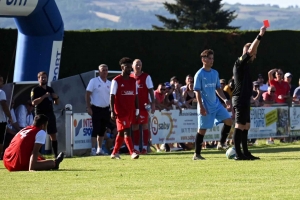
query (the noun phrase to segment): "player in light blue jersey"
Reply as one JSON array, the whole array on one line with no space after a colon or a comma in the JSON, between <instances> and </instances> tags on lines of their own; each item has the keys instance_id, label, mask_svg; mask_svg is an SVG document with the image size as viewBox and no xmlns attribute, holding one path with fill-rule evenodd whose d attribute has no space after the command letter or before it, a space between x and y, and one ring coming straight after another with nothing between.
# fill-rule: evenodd
<instances>
[{"instance_id":1,"label":"player in light blue jersey","mask_svg":"<svg viewBox=\"0 0 300 200\"><path fill-rule=\"evenodd\" d=\"M214 51L209 49L202 52L200 56L203 64L203 67L195 74L194 81L194 90L196 93L196 97L198 104L197 108L198 116L198 131L196 135L195 144L195 152L192 160L202 160L206 159L200 155L202 146L203 139L207 129L212 128L216 119L217 123L224 123L221 133L221 138L218 144L217 149L224 149L224 150L228 148L225 142L232 125L232 120L228 112L224 107L216 96L216 92L225 103L228 109L232 108L231 107L231 102L227 100L220 85L219 75L217 71L211 68L213 66L214 58Z\"/></svg>"}]
</instances>

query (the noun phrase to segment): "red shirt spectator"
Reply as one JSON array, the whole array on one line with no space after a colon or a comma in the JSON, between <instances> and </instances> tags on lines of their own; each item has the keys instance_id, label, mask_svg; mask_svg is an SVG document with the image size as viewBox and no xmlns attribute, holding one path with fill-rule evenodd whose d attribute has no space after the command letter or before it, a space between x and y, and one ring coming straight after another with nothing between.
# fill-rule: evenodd
<instances>
[{"instance_id":1,"label":"red shirt spectator","mask_svg":"<svg viewBox=\"0 0 300 200\"><path fill-rule=\"evenodd\" d=\"M283 73L281 69L272 69L274 70L270 70L269 73L268 72L270 86L274 86L276 90L275 95L276 93L276 103L286 103L286 100L289 96L290 87L288 83L283 80ZM276 75L276 79L274 79L273 75L276 71L275 77Z\"/></svg>"},{"instance_id":2,"label":"red shirt spectator","mask_svg":"<svg viewBox=\"0 0 300 200\"><path fill-rule=\"evenodd\" d=\"M164 102L165 94L166 93L161 93L163 89L164 90L166 89L162 87L162 88L159 89L161 90L155 90L154 93L155 98L158 102L162 104Z\"/></svg>"}]
</instances>

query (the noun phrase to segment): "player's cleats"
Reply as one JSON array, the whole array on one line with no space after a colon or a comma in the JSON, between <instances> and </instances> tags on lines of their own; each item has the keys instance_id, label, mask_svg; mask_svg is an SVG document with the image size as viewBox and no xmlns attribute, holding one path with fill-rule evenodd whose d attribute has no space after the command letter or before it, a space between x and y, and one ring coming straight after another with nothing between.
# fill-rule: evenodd
<instances>
[{"instance_id":1,"label":"player's cleats","mask_svg":"<svg viewBox=\"0 0 300 200\"><path fill-rule=\"evenodd\" d=\"M131 154L131 158L134 159L138 159L139 158L139 154L138 154L134 152Z\"/></svg>"},{"instance_id":2,"label":"player's cleats","mask_svg":"<svg viewBox=\"0 0 300 200\"><path fill-rule=\"evenodd\" d=\"M146 149L142 149L141 153L139 154L147 154L148 153Z\"/></svg>"},{"instance_id":3,"label":"player's cleats","mask_svg":"<svg viewBox=\"0 0 300 200\"><path fill-rule=\"evenodd\" d=\"M63 161L64 157L64 153L62 152L60 152L54 161L55 163L55 167L52 169L57 169L55 170L59 169L59 166L62 161Z\"/></svg>"},{"instance_id":4,"label":"player's cleats","mask_svg":"<svg viewBox=\"0 0 300 200\"><path fill-rule=\"evenodd\" d=\"M119 154L111 154L111 159L121 159L121 158Z\"/></svg>"},{"instance_id":5,"label":"player's cleats","mask_svg":"<svg viewBox=\"0 0 300 200\"><path fill-rule=\"evenodd\" d=\"M102 150L98 152L96 152L96 155L102 156L107 155L109 155Z\"/></svg>"},{"instance_id":6,"label":"player's cleats","mask_svg":"<svg viewBox=\"0 0 300 200\"><path fill-rule=\"evenodd\" d=\"M217 150L226 150L230 147L225 144L222 144L219 142L218 141Z\"/></svg>"}]
</instances>

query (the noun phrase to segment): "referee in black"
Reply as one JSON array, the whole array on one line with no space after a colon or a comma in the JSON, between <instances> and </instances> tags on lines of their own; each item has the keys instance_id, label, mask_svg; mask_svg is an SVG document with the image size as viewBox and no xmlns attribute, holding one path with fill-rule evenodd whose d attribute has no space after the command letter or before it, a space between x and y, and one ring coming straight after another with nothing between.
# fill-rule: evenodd
<instances>
[{"instance_id":1,"label":"referee in black","mask_svg":"<svg viewBox=\"0 0 300 200\"><path fill-rule=\"evenodd\" d=\"M234 80L235 84L235 88L233 92L232 101L233 106L235 113L235 129L233 134L233 138L234 144L236 151L236 155L235 160L251 160L260 159L259 157L255 157L249 152L247 144L248 138L248 131L250 128L250 99L252 95L252 81L249 64L254 61L256 57L257 49L264 34L267 28L263 26L260 30L260 33L252 43L247 43L243 48L243 55L237 59L234 65L233 70ZM242 153L240 145L242 142L243 153Z\"/></svg>"},{"instance_id":2,"label":"referee in black","mask_svg":"<svg viewBox=\"0 0 300 200\"><path fill-rule=\"evenodd\" d=\"M38 79L39 85L35 87L31 90L31 99L32 103L35 107L35 115L43 114L47 116L48 117L48 121L47 132L50 136L50 138L55 158L58 156L58 144L56 135L57 131L56 122L56 118L53 111L53 103L57 105L59 103L59 99L58 95L54 93L54 91L51 87L47 86L48 78L47 73L43 71L38 73Z\"/></svg>"}]
</instances>

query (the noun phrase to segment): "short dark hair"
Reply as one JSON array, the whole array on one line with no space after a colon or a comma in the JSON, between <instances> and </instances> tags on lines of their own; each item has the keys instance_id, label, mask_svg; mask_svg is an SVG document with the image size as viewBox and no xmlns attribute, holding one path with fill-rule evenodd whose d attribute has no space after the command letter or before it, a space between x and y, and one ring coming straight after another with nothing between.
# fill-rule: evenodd
<instances>
[{"instance_id":1,"label":"short dark hair","mask_svg":"<svg viewBox=\"0 0 300 200\"><path fill-rule=\"evenodd\" d=\"M48 117L46 115L40 114L38 115L37 115L34 117L33 126L39 127L46 124L48 121Z\"/></svg>"},{"instance_id":2,"label":"short dark hair","mask_svg":"<svg viewBox=\"0 0 300 200\"><path fill-rule=\"evenodd\" d=\"M208 57L210 55L214 55L214 51L210 49L207 49L203 51L200 55L201 59L203 57Z\"/></svg>"},{"instance_id":3,"label":"short dark hair","mask_svg":"<svg viewBox=\"0 0 300 200\"><path fill-rule=\"evenodd\" d=\"M42 71L37 74L38 79L40 76L44 75L48 76L46 72L44 71Z\"/></svg>"},{"instance_id":4,"label":"short dark hair","mask_svg":"<svg viewBox=\"0 0 300 200\"><path fill-rule=\"evenodd\" d=\"M127 57L123 57L119 62L120 67L122 64L132 64L133 63L132 59Z\"/></svg>"}]
</instances>

